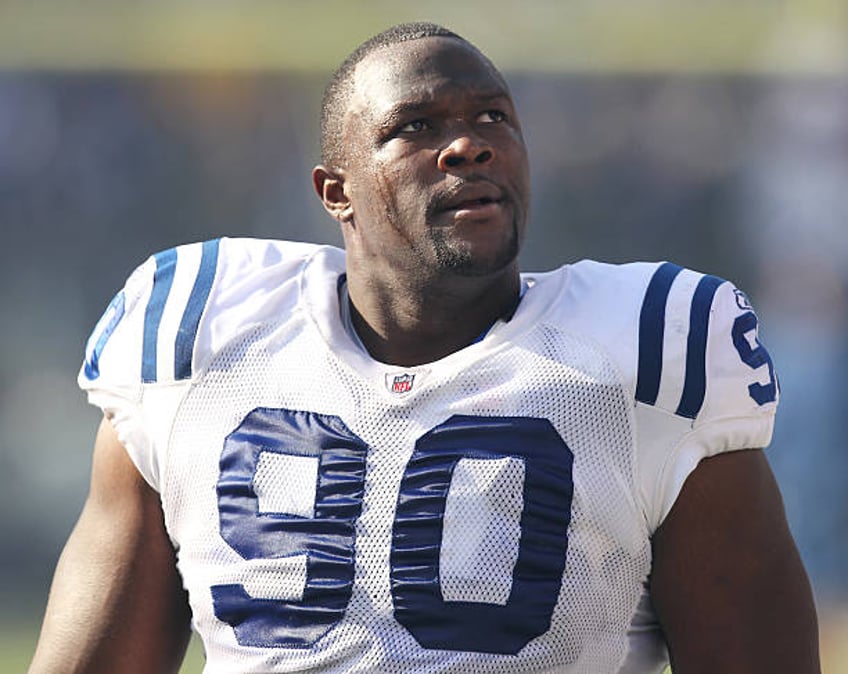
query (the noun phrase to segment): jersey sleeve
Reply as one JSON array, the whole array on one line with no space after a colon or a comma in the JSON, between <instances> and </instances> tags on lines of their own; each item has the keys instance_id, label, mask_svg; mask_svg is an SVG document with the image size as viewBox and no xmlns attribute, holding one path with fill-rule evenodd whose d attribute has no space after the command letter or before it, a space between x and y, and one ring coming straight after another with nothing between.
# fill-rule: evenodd
<instances>
[{"instance_id":1,"label":"jersey sleeve","mask_svg":"<svg viewBox=\"0 0 848 674\"><path fill-rule=\"evenodd\" d=\"M154 254L135 271L107 308L88 341L85 358L77 380L91 403L103 409L141 474L153 488L160 492L167 460L171 428L180 403L216 356L230 348L238 348L243 336L257 327L296 311L299 295L299 271L322 248L315 245L273 240L226 238L187 244Z\"/></svg>"},{"instance_id":2,"label":"jersey sleeve","mask_svg":"<svg viewBox=\"0 0 848 674\"><path fill-rule=\"evenodd\" d=\"M84 360L78 376L78 384L86 392L90 403L101 408L112 423L118 436L146 481L152 485L158 485L158 474L151 462L152 454L149 440L142 425L142 360L145 313L151 297L156 261L152 256L131 274L124 286L114 297L88 339Z\"/></svg>"},{"instance_id":3,"label":"jersey sleeve","mask_svg":"<svg viewBox=\"0 0 848 674\"><path fill-rule=\"evenodd\" d=\"M660 267L648 286L640 317L636 416L639 474L649 527L655 530L671 509L686 479L702 459L726 452L767 446L771 439L779 391L773 363L758 334L758 319L746 295L727 281L666 264Z\"/></svg>"},{"instance_id":4,"label":"jersey sleeve","mask_svg":"<svg viewBox=\"0 0 848 674\"><path fill-rule=\"evenodd\" d=\"M157 448L165 446L173 415L195 367L198 328L216 273L219 240L190 244L158 253L151 257L135 270L111 302L88 340L84 362L78 376L78 384L86 392L91 403L101 408L112 424L139 471L153 488L160 489L162 454Z\"/></svg>"}]
</instances>

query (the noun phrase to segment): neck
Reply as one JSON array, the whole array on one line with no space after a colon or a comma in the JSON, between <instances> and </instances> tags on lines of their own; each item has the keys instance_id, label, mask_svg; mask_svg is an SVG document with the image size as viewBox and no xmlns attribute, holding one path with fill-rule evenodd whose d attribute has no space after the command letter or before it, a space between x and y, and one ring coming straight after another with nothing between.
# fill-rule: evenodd
<instances>
[{"instance_id":1,"label":"neck","mask_svg":"<svg viewBox=\"0 0 848 674\"><path fill-rule=\"evenodd\" d=\"M403 283L392 283L390 287L361 282L349 273L348 282L353 324L362 342L373 358L384 363L403 366L415 366L441 359L473 343L499 319L512 317L520 298L520 280L516 266L512 266L495 277L479 278L451 278L443 284L428 283L424 288L405 287Z\"/></svg>"}]
</instances>

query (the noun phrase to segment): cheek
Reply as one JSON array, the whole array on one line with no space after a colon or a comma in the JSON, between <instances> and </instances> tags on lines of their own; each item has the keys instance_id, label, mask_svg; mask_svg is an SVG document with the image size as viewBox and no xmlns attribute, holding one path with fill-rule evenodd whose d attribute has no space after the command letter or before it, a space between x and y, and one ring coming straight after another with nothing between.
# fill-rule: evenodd
<instances>
[{"instance_id":1,"label":"cheek","mask_svg":"<svg viewBox=\"0 0 848 674\"><path fill-rule=\"evenodd\" d=\"M420 184L413 173L405 167L383 167L376 175L377 179L375 183L378 194L374 196L380 200L381 206L384 210L384 217L397 229L401 229L404 223L419 216L422 204L426 202L425 195Z\"/></svg>"},{"instance_id":2,"label":"cheek","mask_svg":"<svg viewBox=\"0 0 848 674\"><path fill-rule=\"evenodd\" d=\"M397 201L396 194L394 193L392 177L381 171L376 174L374 184L374 193L365 198L370 198L372 206L375 210L374 216L379 218L393 225L396 221Z\"/></svg>"}]
</instances>

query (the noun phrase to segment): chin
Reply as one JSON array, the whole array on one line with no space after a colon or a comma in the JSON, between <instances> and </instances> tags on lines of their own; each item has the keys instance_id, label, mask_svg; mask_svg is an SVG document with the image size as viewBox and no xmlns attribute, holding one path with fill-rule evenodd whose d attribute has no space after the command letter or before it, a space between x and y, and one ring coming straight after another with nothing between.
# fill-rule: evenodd
<instances>
[{"instance_id":1,"label":"chin","mask_svg":"<svg viewBox=\"0 0 848 674\"><path fill-rule=\"evenodd\" d=\"M491 275L503 270L515 262L519 251L519 242L517 234L514 229L512 235L498 247L494 249L487 247L486 251L480 248L484 248L468 241L459 243L443 241L436 241L436 258L441 268L461 276L470 277L479 277Z\"/></svg>"}]
</instances>

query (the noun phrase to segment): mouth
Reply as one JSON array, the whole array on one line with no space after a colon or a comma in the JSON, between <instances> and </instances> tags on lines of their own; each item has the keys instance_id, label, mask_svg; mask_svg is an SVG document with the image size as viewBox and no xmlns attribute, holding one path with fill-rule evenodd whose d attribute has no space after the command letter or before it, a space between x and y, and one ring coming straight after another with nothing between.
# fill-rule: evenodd
<instances>
[{"instance_id":1,"label":"mouth","mask_svg":"<svg viewBox=\"0 0 848 674\"><path fill-rule=\"evenodd\" d=\"M486 216L497 212L505 202L505 196L503 190L494 184L487 182L465 183L457 188L451 190L437 201L435 210L453 214L456 216L469 215Z\"/></svg>"},{"instance_id":2,"label":"mouth","mask_svg":"<svg viewBox=\"0 0 848 674\"><path fill-rule=\"evenodd\" d=\"M483 197L482 198L470 200L466 200L451 206L445 210L456 212L465 211L476 211L484 209L487 206L500 204L502 200Z\"/></svg>"}]
</instances>

